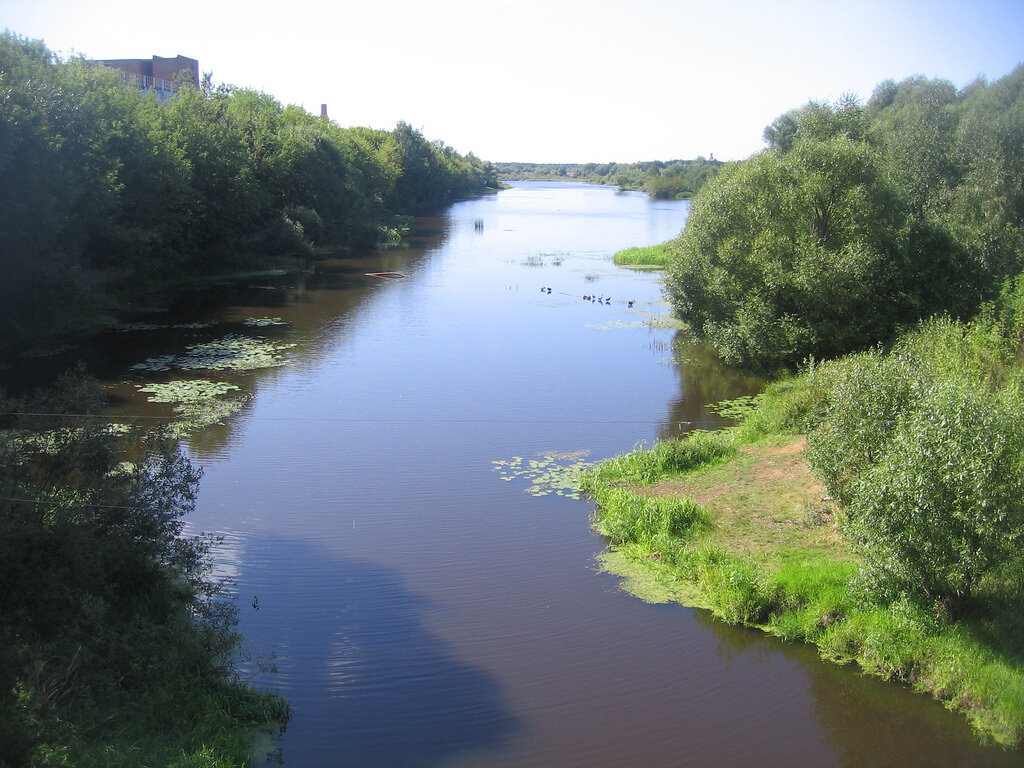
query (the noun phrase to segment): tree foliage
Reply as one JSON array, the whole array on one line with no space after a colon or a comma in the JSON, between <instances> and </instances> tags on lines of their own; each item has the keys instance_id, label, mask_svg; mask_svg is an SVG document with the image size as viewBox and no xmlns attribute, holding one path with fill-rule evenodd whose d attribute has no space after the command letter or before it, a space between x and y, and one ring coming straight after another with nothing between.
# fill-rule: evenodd
<instances>
[{"instance_id":1,"label":"tree foliage","mask_svg":"<svg viewBox=\"0 0 1024 768\"><path fill-rule=\"evenodd\" d=\"M516 179L578 181L589 183L616 185L621 191L632 190L644 191L653 198L665 199L674 198L690 198L723 166L722 162L699 157L693 160L652 161L636 163L537 164L533 163L500 163L495 166L499 177L503 179Z\"/></svg>"},{"instance_id":2,"label":"tree foliage","mask_svg":"<svg viewBox=\"0 0 1024 768\"><path fill-rule=\"evenodd\" d=\"M442 143L429 141L404 122L393 131L346 129L294 106L285 107L266 94L243 88L183 87L174 98L162 103L125 84L115 72L76 57L63 62L41 44L6 33L0 39L0 299L5 309L0 322L2 344L42 338L73 328L84 329L106 322L126 282L158 282L183 275L226 271L288 256L307 257L320 250L371 246L390 226L394 214L420 214L497 184L492 166L472 156L464 157Z\"/></svg>"},{"instance_id":3,"label":"tree foliage","mask_svg":"<svg viewBox=\"0 0 1024 768\"><path fill-rule=\"evenodd\" d=\"M847 95L833 105L812 103L784 114L764 130L768 149L720 173L697 194L684 232L670 247L672 258L667 289L676 313L732 363L758 369L792 368L807 356L829 357L891 340L901 327L939 312L968 318L984 300L992 298L1002 280L1024 268L1024 148L1024 66L993 84L978 82L960 92L946 81L917 78L881 84L865 106Z\"/></svg>"}]
</instances>

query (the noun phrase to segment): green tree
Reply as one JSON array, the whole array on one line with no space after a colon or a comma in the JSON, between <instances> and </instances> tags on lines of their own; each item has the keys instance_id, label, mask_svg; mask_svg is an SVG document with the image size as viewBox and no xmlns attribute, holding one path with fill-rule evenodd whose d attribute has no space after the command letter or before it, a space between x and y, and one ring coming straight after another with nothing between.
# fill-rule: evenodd
<instances>
[{"instance_id":1,"label":"green tree","mask_svg":"<svg viewBox=\"0 0 1024 768\"><path fill-rule=\"evenodd\" d=\"M886 337L907 314L900 250L903 211L889 184L876 149L861 136L860 111L855 105L841 105L835 113L816 109L809 112L811 124L797 135L789 151L769 150L719 173L696 196L684 234L673 243L667 290L676 313L700 336L709 340L729 363L763 369L794 365L809 355L834 355Z\"/></svg>"}]
</instances>

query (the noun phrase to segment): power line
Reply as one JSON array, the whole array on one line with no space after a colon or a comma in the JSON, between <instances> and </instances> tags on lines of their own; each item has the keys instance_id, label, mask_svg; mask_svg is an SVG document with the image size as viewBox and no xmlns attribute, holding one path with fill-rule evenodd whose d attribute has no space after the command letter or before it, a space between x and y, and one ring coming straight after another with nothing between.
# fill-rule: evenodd
<instances>
[{"instance_id":1,"label":"power line","mask_svg":"<svg viewBox=\"0 0 1024 768\"><path fill-rule=\"evenodd\" d=\"M146 510L147 508L142 506L108 505L66 500L62 501L38 499L33 499L9 497L0 497L0 501L5 502L20 502L32 504L43 504L53 506L65 505L69 506L105 509L128 510Z\"/></svg>"},{"instance_id":2,"label":"power line","mask_svg":"<svg viewBox=\"0 0 1024 768\"><path fill-rule=\"evenodd\" d=\"M271 422L323 422L400 424L404 423L447 424L597 424L604 425L627 424L648 424L652 419L598 419L590 418L568 419L546 417L542 418L401 418L387 418L311 416L312 417L261 417L260 421ZM9 416L32 417L54 417L119 420L154 420L175 421L181 418L172 416L114 415L23 413L0 413L0 417Z\"/></svg>"}]
</instances>

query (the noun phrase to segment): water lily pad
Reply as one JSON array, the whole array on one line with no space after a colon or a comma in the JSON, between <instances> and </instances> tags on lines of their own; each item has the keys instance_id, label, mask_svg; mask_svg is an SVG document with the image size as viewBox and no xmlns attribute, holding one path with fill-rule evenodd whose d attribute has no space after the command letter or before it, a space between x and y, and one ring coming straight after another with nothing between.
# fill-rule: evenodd
<instances>
[{"instance_id":1,"label":"water lily pad","mask_svg":"<svg viewBox=\"0 0 1024 768\"><path fill-rule=\"evenodd\" d=\"M739 420L747 418L756 411L758 406L763 399L763 395L758 394L751 396L742 396L729 400L724 400L712 404L708 404L708 408L713 411L724 417Z\"/></svg>"},{"instance_id":2,"label":"water lily pad","mask_svg":"<svg viewBox=\"0 0 1024 768\"><path fill-rule=\"evenodd\" d=\"M589 450L565 452L551 452L540 455L540 458L527 460L520 456L513 457L509 460L496 460L492 462L494 470L500 473L502 480L509 482L519 477L526 480L531 484L524 490L534 496L544 496L552 494L576 499L580 498L577 488L577 480L580 472L593 463L583 460L590 454Z\"/></svg>"},{"instance_id":3,"label":"water lily pad","mask_svg":"<svg viewBox=\"0 0 1024 768\"><path fill-rule=\"evenodd\" d=\"M242 397L224 398L218 397L195 402L182 403L176 406L174 410L181 415L182 419L173 426L173 430L180 435L209 426L224 424L228 418L241 411L250 400L246 395Z\"/></svg>"},{"instance_id":4,"label":"water lily pad","mask_svg":"<svg viewBox=\"0 0 1024 768\"><path fill-rule=\"evenodd\" d=\"M286 352L296 344L253 337L230 334L220 339L188 346L186 354L154 357L130 367L137 370L166 371L174 369L189 370L201 369L242 371L281 366L287 363Z\"/></svg>"},{"instance_id":5,"label":"water lily pad","mask_svg":"<svg viewBox=\"0 0 1024 768\"><path fill-rule=\"evenodd\" d=\"M165 403L196 403L214 398L240 388L236 385L225 382L215 382L203 379L179 380L163 383L154 383L143 386L138 386L140 392L150 393L149 401Z\"/></svg>"}]
</instances>

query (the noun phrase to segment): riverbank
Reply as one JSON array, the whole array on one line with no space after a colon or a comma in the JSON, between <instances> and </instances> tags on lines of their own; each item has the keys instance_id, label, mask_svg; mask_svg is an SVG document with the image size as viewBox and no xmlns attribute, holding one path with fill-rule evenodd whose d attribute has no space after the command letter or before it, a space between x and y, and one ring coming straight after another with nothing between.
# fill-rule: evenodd
<instances>
[{"instance_id":1,"label":"riverbank","mask_svg":"<svg viewBox=\"0 0 1024 768\"><path fill-rule=\"evenodd\" d=\"M719 433L697 433L681 441L660 443L604 463L582 474L581 486L597 503L593 525L612 545L603 567L624 577L625 589L652 602L674 601L708 610L724 621L755 627L786 640L812 643L826 659L842 664L856 662L863 672L908 685L965 714L981 739L1016 748L1024 734L1024 672L1019 615L1011 610L983 612L955 620L930 614L906 601L886 602L873 597L859 582L860 559L839 531L840 509L829 499L804 458L805 437L785 430L739 428Z\"/></svg>"}]
</instances>

